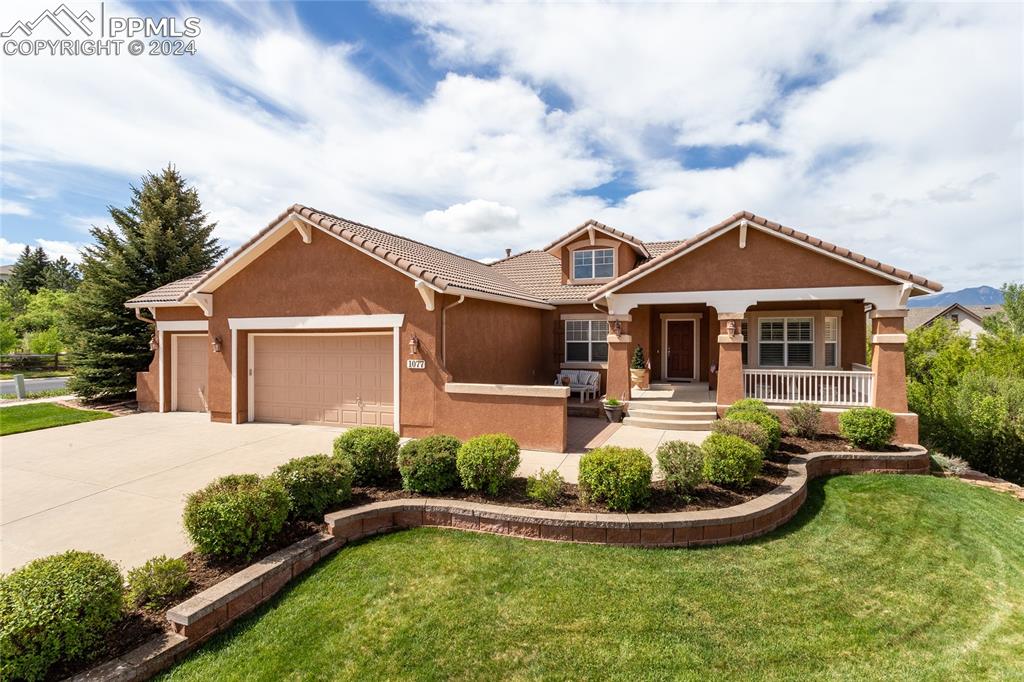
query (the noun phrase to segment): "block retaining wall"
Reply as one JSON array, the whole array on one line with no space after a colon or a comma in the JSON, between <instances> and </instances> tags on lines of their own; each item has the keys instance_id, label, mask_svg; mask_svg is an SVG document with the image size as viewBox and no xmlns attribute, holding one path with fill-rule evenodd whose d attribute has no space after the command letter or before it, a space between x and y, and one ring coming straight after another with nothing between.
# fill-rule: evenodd
<instances>
[{"instance_id":1,"label":"block retaining wall","mask_svg":"<svg viewBox=\"0 0 1024 682\"><path fill-rule=\"evenodd\" d=\"M793 517L807 497L807 482L817 477L838 474L875 473L927 474L931 464L926 450L915 445L911 450L897 453L830 452L798 456L789 461L787 478L771 492L737 506L721 509L673 513L639 513L629 514L561 512L441 499L407 499L379 502L325 515L329 533L312 536L259 561L169 610L167 616L174 631L160 634L135 650L72 678L76 680L146 680L175 663L207 639L274 596L287 583L348 542L376 534L420 526L447 527L533 539L647 547L685 547L739 542L768 533Z\"/></svg>"}]
</instances>

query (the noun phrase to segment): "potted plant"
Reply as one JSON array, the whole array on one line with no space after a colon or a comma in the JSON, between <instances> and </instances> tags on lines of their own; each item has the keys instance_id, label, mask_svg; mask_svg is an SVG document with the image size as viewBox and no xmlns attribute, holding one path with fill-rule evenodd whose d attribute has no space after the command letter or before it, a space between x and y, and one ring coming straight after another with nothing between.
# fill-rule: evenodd
<instances>
[{"instance_id":1,"label":"potted plant","mask_svg":"<svg viewBox=\"0 0 1024 682\"><path fill-rule=\"evenodd\" d=\"M649 389L649 383L650 371L644 356L643 346L637 345L634 350L631 361L630 374L633 387L640 389Z\"/></svg>"},{"instance_id":2,"label":"potted plant","mask_svg":"<svg viewBox=\"0 0 1024 682\"><path fill-rule=\"evenodd\" d=\"M621 422L623 418L623 412L625 405L623 402L615 398L606 398L601 401L607 418L609 422L614 423Z\"/></svg>"}]
</instances>

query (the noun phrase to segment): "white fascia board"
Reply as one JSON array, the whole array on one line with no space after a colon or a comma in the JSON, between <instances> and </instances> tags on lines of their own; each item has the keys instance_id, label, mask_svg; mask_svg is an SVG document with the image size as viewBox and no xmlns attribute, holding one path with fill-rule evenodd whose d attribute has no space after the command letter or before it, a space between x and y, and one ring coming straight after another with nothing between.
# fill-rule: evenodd
<instances>
[{"instance_id":1,"label":"white fascia board","mask_svg":"<svg viewBox=\"0 0 1024 682\"><path fill-rule=\"evenodd\" d=\"M404 323L404 314L378 314L374 315L356 315L273 317L229 318L229 328L233 330L256 330L279 329L305 330L326 329L343 329L400 328Z\"/></svg>"},{"instance_id":2,"label":"white fascia board","mask_svg":"<svg viewBox=\"0 0 1024 682\"><path fill-rule=\"evenodd\" d=\"M729 290L661 292L626 294L610 294L605 297L611 314L628 314L631 309L639 305L666 304L703 303L715 308L717 312L741 312L761 302L864 299L880 308L897 308L902 286L896 284L864 286Z\"/></svg>"},{"instance_id":3,"label":"white fascia board","mask_svg":"<svg viewBox=\"0 0 1024 682\"><path fill-rule=\"evenodd\" d=\"M207 320L180 320L176 321L156 321L157 332L172 332L195 331L208 331L209 323Z\"/></svg>"},{"instance_id":4,"label":"white fascia board","mask_svg":"<svg viewBox=\"0 0 1024 682\"><path fill-rule=\"evenodd\" d=\"M526 307L548 310L554 310L556 307L540 301L535 301L506 296L491 294L463 288L455 286L448 286L444 293L459 295L463 295L469 298L473 298L504 303Z\"/></svg>"}]
</instances>

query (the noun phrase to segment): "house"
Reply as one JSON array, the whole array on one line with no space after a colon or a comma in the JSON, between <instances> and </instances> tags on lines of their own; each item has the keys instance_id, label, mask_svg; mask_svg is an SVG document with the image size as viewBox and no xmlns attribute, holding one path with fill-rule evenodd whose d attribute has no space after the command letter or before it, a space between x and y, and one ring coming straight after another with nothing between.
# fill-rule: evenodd
<instances>
[{"instance_id":1,"label":"house","mask_svg":"<svg viewBox=\"0 0 1024 682\"><path fill-rule=\"evenodd\" d=\"M0 265L0 283L9 281L12 278L14 266L12 265Z\"/></svg>"},{"instance_id":2,"label":"house","mask_svg":"<svg viewBox=\"0 0 1024 682\"><path fill-rule=\"evenodd\" d=\"M1001 312L1004 306L998 305L964 305L955 303L948 306L910 308L906 320L906 331L911 331L916 328L928 325L939 319L945 319L955 324L963 335L968 336L973 344L977 339L979 335L985 333L982 323L984 319Z\"/></svg>"},{"instance_id":3,"label":"house","mask_svg":"<svg viewBox=\"0 0 1024 682\"><path fill-rule=\"evenodd\" d=\"M630 400L629 359L636 344L649 356L654 381L707 383L720 411L743 396L759 397L780 409L788 403L808 401L827 405L830 418L853 405L875 405L897 413L899 441L917 441L917 419L907 409L903 351L908 297L940 291L942 285L743 211L686 240L650 243L591 219L544 246L488 264L304 206L295 204L214 268L155 289L127 302L140 318L154 323L154 357L148 371L137 374L141 409L208 411L212 420L233 423L260 421L337 425L378 424L412 437L441 432L463 437L504 430L529 448L562 451L566 443L568 388L553 383L560 368L578 368L599 371L604 395ZM872 320L873 365L865 367L865 310Z\"/></svg>"}]
</instances>

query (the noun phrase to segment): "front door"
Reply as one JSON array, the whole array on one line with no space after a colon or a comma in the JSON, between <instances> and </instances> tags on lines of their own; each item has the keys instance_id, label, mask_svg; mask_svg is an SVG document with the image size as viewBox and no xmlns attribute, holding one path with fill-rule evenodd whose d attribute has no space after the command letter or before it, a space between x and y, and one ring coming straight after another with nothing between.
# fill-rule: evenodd
<instances>
[{"instance_id":1,"label":"front door","mask_svg":"<svg viewBox=\"0 0 1024 682\"><path fill-rule=\"evenodd\" d=\"M692 380L694 376L694 320L668 320L666 333L667 341L667 379L681 379Z\"/></svg>"}]
</instances>

